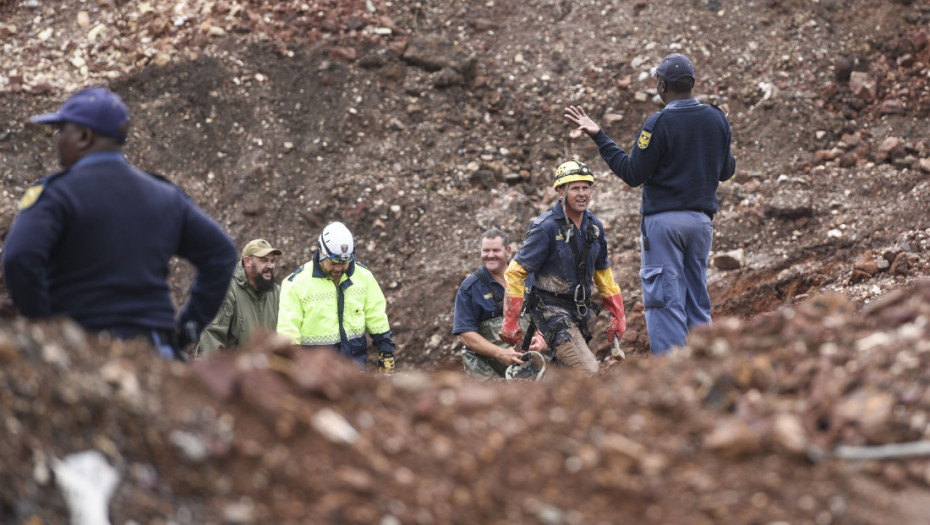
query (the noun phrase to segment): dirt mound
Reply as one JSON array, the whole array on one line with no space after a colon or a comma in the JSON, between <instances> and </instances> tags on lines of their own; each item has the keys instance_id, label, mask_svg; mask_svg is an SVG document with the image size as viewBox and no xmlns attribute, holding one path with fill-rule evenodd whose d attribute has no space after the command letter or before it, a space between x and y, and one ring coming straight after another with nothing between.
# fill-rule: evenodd
<instances>
[{"instance_id":1,"label":"dirt mound","mask_svg":"<svg viewBox=\"0 0 930 525\"><path fill-rule=\"evenodd\" d=\"M930 281L909 290L896 290L861 313L844 297L826 294L745 323L733 317L693 336L689 347L664 359L632 359L591 380L554 369L545 382L477 384L454 372L405 372L390 379L358 373L351 364L327 352L295 353L273 336L244 353L185 365L162 362L148 348L89 338L71 323L4 323L0 345L0 412L6 431L0 437L0 480L7 489L0 500L1 521L62 523L68 514L49 470L56 461L85 448L102 451L121 477L110 508L113 522L242 523L720 523L803 522L820 523L918 523L929 510L930 460L907 455L889 460L861 460L878 445L925 439L930 405L923 371L930 365Z\"/></svg>"},{"instance_id":2,"label":"dirt mound","mask_svg":"<svg viewBox=\"0 0 930 525\"><path fill-rule=\"evenodd\" d=\"M380 0L97 2L0 1L0 159L0 239L6 236L25 186L57 167L47 129L25 124L28 116L50 110L81 85L103 83L121 93L132 113L129 160L178 183L241 243L261 235L286 249L278 274L287 274L311 257L317 231L330 220L343 220L358 237L358 253L385 288L400 370L393 380L355 374L322 355L294 356L270 338L245 355L183 366L159 362L147 350L89 338L69 324L28 324L9 317L0 328L1 485L0 522L62 522L66 508L51 471L57 459L87 449L102 451L121 476L110 511L114 522L395 523L722 523L916 523L926 514L926 460L840 460L837 448L926 440L927 288L918 282L930 274L930 155L927 132L930 4L926 1L660 1L389 2ZM606 225L615 276L624 293L629 329L623 342L631 359L594 380L557 375L543 385L476 385L461 376L460 343L450 334L455 287L479 264L475 240L486 227L502 227L517 240L535 215L552 205L551 172L567 156L586 160L596 171L594 210ZM582 104L619 144L632 144L642 122L659 107L648 69L673 50L694 59L700 99L724 107L732 124L738 174L721 188L709 280L716 324L671 359L649 359L638 277L639 191L625 187L599 164L595 147L560 119L565 104ZM171 282L176 302L184 302L192 269L177 261ZM605 353L603 317L594 323L595 349Z\"/></svg>"}]
</instances>

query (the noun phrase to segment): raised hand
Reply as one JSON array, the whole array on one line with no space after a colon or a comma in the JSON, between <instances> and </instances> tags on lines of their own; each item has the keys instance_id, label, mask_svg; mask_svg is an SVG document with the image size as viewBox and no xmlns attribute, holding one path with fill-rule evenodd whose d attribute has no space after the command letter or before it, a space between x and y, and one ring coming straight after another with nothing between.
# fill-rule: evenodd
<instances>
[{"instance_id":1,"label":"raised hand","mask_svg":"<svg viewBox=\"0 0 930 525\"><path fill-rule=\"evenodd\" d=\"M570 106L565 109L564 117L578 126L578 130L582 131L591 136L596 135L600 128L585 112L581 106Z\"/></svg>"}]
</instances>

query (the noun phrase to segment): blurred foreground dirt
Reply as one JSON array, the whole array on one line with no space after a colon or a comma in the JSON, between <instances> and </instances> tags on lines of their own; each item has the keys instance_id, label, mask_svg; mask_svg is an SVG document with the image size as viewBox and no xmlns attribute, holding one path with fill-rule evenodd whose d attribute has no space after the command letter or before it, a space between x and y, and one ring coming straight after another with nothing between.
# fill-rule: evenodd
<instances>
[{"instance_id":1,"label":"blurred foreground dirt","mask_svg":"<svg viewBox=\"0 0 930 525\"><path fill-rule=\"evenodd\" d=\"M70 322L30 325L7 320L0 329L0 459L0 523L64 523L68 514L49 465L73 453L96 448L121 476L110 507L113 523L546 523L794 523L921 523L930 512L930 460L918 456L869 461L834 458L838 445L874 447L882 444L929 440L930 399L926 371L930 363L930 281L892 292L860 314L840 295L824 295L746 322L731 317L693 336L690 346L664 359L633 357L590 380L555 369L544 383L473 383L458 372L405 372L389 378L365 374L328 352L294 352L272 336L242 354L186 364L161 362L149 348L88 338Z\"/></svg>"}]
</instances>

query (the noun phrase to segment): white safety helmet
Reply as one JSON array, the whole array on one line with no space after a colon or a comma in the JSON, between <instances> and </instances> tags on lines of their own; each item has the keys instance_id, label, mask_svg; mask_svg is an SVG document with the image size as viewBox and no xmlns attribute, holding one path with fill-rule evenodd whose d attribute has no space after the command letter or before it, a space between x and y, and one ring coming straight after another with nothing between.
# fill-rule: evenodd
<instances>
[{"instance_id":1,"label":"white safety helmet","mask_svg":"<svg viewBox=\"0 0 930 525\"><path fill-rule=\"evenodd\" d=\"M352 235L348 228L341 222L335 222L326 226L323 230L319 238L318 243L321 258L329 258L334 262L338 264L350 262L354 257L354 240Z\"/></svg>"},{"instance_id":2,"label":"white safety helmet","mask_svg":"<svg viewBox=\"0 0 930 525\"><path fill-rule=\"evenodd\" d=\"M540 381L544 376L546 369L546 359L541 353L534 351L527 351L521 357L521 363L509 365L505 371L505 378L508 380L517 380Z\"/></svg>"}]
</instances>

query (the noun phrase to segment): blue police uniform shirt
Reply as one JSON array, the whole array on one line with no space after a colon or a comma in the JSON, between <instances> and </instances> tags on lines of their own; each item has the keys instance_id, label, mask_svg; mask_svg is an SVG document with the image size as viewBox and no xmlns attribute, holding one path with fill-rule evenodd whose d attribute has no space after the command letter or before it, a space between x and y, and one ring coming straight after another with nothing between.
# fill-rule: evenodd
<instances>
[{"instance_id":1,"label":"blue police uniform shirt","mask_svg":"<svg viewBox=\"0 0 930 525\"><path fill-rule=\"evenodd\" d=\"M43 178L29 190L4 245L2 259L5 282L15 306L25 317L38 318L66 314L89 330L171 330L192 320L199 330L210 322L224 299L238 254L229 236L178 187L165 180L142 171L128 163L121 152L98 152L84 156L67 170ZM174 254L187 259L197 268L197 277L191 288L189 300L176 322L168 285L169 261Z\"/></svg>"},{"instance_id":2,"label":"blue police uniform shirt","mask_svg":"<svg viewBox=\"0 0 930 525\"><path fill-rule=\"evenodd\" d=\"M453 328L452 334L457 335L467 332L478 332L479 324L486 320L503 316L503 310L496 305L491 289L487 286L473 273L464 280L456 293L455 302ZM477 271L485 274L491 287L503 298L505 289L496 281L490 275L486 268L482 265Z\"/></svg>"},{"instance_id":3,"label":"blue police uniform shirt","mask_svg":"<svg viewBox=\"0 0 930 525\"><path fill-rule=\"evenodd\" d=\"M531 274L538 288L557 293L572 293L577 285L578 271L574 253L570 245L564 241L560 225L565 225L565 215L560 200L552 209L543 213L532 223L516 256L515 260ZM586 209L583 215L580 231L570 220L572 231L570 242L576 243L579 255L583 253L585 233L589 224L595 225L597 237L589 249L583 286L589 296L594 271L610 268L606 237L602 223L592 212Z\"/></svg>"},{"instance_id":4,"label":"blue police uniform shirt","mask_svg":"<svg viewBox=\"0 0 930 525\"><path fill-rule=\"evenodd\" d=\"M601 155L615 175L631 186L643 186L640 213L644 215L673 210L692 210L715 214L718 209L716 190L720 182L731 178L735 170L735 159L730 150L731 136L730 126L723 112L714 106L702 104L693 99L671 101L663 110L654 114L646 121L629 155L620 148L601 130L593 137Z\"/></svg>"}]
</instances>

